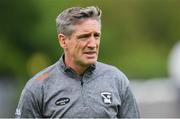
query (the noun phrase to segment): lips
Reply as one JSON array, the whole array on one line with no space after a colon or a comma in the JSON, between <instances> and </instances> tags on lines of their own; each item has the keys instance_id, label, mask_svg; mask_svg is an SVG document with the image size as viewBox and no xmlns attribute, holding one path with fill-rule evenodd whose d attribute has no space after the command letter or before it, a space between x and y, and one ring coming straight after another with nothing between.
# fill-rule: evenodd
<instances>
[{"instance_id":1,"label":"lips","mask_svg":"<svg viewBox=\"0 0 180 119\"><path fill-rule=\"evenodd\" d=\"M84 52L84 54L96 54L96 51L87 51L89 52Z\"/></svg>"},{"instance_id":2,"label":"lips","mask_svg":"<svg viewBox=\"0 0 180 119\"><path fill-rule=\"evenodd\" d=\"M88 51L83 53L89 58L93 58L96 57L96 53L97 55L96 51Z\"/></svg>"}]
</instances>

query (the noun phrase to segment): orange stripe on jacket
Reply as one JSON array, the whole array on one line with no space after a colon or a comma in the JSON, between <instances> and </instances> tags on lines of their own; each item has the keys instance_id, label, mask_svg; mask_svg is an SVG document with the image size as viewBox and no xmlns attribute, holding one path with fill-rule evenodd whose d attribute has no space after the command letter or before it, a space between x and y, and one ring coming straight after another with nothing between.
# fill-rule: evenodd
<instances>
[{"instance_id":1,"label":"orange stripe on jacket","mask_svg":"<svg viewBox=\"0 0 180 119\"><path fill-rule=\"evenodd\" d=\"M36 78L36 80L42 80L48 77L50 75L47 73L45 73Z\"/></svg>"}]
</instances>

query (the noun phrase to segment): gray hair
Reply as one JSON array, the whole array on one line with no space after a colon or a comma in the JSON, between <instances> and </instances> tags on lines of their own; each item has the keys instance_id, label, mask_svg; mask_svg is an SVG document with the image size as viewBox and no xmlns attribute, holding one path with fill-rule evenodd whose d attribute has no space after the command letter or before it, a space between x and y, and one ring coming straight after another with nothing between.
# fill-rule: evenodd
<instances>
[{"instance_id":1,"label":"gray hair","mask_svg":"<svg viewBox=\"0 0 180 119\"><path fill-rule=\"evenodd\" d=\"M69 8L65 10L57 16L56 21L57 32L58 34L61 33L67 36L71 36L71 35L74 31L75 30L73 26L79 24L84 20L89 19L94 19L98 21L101 27L101 18L100 20L101 14L101 10L97 7L91 6L89 7L84 8L80 7L75 7Z\"/></svg>"}]
</instances>

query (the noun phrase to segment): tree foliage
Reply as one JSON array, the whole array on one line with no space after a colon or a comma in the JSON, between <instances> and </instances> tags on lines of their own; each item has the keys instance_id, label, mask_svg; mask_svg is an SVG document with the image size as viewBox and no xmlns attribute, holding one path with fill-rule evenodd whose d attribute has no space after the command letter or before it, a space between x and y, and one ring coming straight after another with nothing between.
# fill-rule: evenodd
<instances>
[{"instance_id":1,"label":"tree foliage","mask_svg":"<svg viewBox=\"0 0 180 119\"><path fill-rule=\"evenodd\" d=\"M85 0L87 1L81 0L37 0L39 1L31 0L27 1L19 0L14 1L4 0L0 0L0 12L1 16L0 23L0 75L6 75L16 77L22 77L26 80L42 69L54 63L61 56L62 50L59 46L57 40L55 22L56 17L64 8L75 6L88 6L92 5L99 6L102 10L102 34L100 52L99 60L109 64L115 65L131 78L140 78L163 77L168 76L167 67L167 62L170 50L175 43L179 40L180 24L180 1L176 0L145 0L147 1L139 0Z\"/></svg>"}]
</instances>

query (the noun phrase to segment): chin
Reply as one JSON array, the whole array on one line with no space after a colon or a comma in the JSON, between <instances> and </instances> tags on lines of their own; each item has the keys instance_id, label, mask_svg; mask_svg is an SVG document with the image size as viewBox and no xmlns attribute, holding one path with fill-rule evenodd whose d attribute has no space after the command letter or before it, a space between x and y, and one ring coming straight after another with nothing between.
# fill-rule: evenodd
<instances>
[{"instance_id":1,"label":"chin","mask_svg":"<svg viewBox=\"0 0 180 119\"><path fill-rule=\"evenodd\" d=\"M91 65L96 63L98 61L95 59L93 60L89 60L85 63L88 65Z\"/></svg>"}]
</instances>

